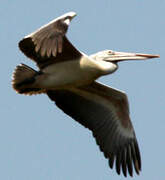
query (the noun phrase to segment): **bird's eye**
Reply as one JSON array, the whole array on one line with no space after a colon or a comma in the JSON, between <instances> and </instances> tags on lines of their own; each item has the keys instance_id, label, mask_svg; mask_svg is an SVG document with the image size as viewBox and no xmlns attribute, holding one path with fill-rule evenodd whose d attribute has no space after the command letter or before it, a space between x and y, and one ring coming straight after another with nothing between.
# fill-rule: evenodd
<instances>
[{"instance_id":1,"label":"bird's eye","mask_svg":"<svg viewBox=\"0 0 165 180\"><path fill-rule=\"evenodd\" d=\"M114 54L112 50L109 50L108 53L110 54Z\"/></svg>"}]
</instances>

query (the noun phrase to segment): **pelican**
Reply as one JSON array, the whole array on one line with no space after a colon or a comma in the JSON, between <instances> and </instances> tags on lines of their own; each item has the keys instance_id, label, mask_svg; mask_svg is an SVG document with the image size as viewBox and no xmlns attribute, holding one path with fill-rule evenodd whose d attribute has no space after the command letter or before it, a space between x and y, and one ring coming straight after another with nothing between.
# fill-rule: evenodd
<instances>
[{"instance_id":1,"label":"pelican","mask_svg":"<svg viewBox=\"0 0 165 180\"><path fill-rule=\"evenodd\" d=\"M127 95L123 92L95 81L99 78L99 77L113 73L118 69L118 62L128 60L142 60L159 57L159 55L155 55L136 53L128 53L109 50L105 50L89 56L76 49L67 38L66 35L67 30L72 19L76 16L76 12L69 12L55 19L49 23L43 26L34 32L24 37L19 43L20 50L29 58L35 62L39 69L38 71L35 70L24 64L21 64L16 67L13 74L12 85L15 91L21 94L30 95L44 93L65 113L77 121L90 130L91 130L96 141L104 155L108 159L110 168L115 167L118 174L122 172L125 177L128 175L133 176L134 170L138 175L141 170L141 158L137 140L129 114L129 108Z\"/></svg>"}]
</instances>

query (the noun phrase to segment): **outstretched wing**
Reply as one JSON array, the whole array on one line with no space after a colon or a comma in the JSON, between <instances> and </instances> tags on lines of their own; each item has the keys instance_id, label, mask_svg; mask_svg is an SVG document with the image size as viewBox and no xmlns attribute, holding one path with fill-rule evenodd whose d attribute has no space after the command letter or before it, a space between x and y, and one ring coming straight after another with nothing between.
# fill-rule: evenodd
<instances>
[{"instance_id":1,"label":"outstretched wing","mask_svg":"<svg viewBox=\"0 0 165 180\"><path fill-rule=\"evenodd\" d=\"M59 62L70 60L77 59L81 57L81 53L73 46L65 36L69 25L72 19L76 14L74 12L70 12L70 13L65 14L45 25L36 31L32 33L24 38L19 42L19 47L22 52L28 57L35 61L39 67L41 69L48 65Z\"/></svg>"},{"instance_id":2,"label":"outstretched wing","mask_svg":"<svg viewBox=\"0 0 165 180\"><path fill-rule=\"evenodd\" d=\"M51 100L55 101L56 105L61 109L67 114L80 123L92 131L97 143L100 147L100 150L104 153L105 157L109 159L109 165L112 169L115 160L116 164L116 170L119 175L122 168L124 176L127 176L127 171L133 177L133 164L137 175L141 169L141 159L138 145L132 124L129 117L129 109L126 94L115 89L108 87L94 81L91 85L79 88L74 89L70 91L68 90L48 91L47 94Z\"/></svg>"}]
</instances>

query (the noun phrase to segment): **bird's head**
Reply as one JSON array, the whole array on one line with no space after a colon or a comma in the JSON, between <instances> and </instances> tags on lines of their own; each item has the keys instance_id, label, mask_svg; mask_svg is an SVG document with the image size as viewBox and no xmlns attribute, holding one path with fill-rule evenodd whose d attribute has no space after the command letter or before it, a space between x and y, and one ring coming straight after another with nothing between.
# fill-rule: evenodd
<instances>
[{"instance_id":1,"label":"bird's head","mask_svg":"<svg viewBox=\"0 0 165 180\"><path fill-rule=\"evenodd\" d=\"M99 61L100 60L110 62L115 62L115 63L117 62L131 60L143 60L153 58L157 58L160 56L158 55L146 54L138 53L134 53L120 52L109 50L104 50L90 56L91 58Z\"/></svg>"}]
</instances>

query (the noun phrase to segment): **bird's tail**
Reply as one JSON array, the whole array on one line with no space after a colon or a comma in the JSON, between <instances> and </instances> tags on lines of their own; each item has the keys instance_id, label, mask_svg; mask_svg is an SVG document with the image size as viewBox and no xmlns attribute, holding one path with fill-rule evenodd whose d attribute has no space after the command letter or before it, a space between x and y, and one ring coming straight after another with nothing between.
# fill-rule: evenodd
<instances>
[{"instance_id":1,"label":"bird's tail","mask_svg":"<svg viewBox=\"0 0 165 180\"><path fill-rule=\"evenodd\" d=\"M27 95L31 95L35 94L44 93L44 90L40 88L36 88L34 85L35 81L37 76L41 74L41 73L36 71L28 66L24 64L19 64L21 65L18 65L13 73L12 84L14 90L18 93Z\"/></svg>"}]
</instances>

